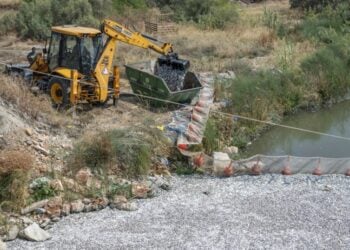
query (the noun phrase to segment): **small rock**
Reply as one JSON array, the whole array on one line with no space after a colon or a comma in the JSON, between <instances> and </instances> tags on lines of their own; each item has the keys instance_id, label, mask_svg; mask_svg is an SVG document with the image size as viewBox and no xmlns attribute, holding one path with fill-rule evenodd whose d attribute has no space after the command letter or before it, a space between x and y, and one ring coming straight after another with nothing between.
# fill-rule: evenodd
<instances>
[{"instance_id":1,"label":"small rock","mask_svg":"<svg viewBox=\"0 0 350 250\"><path fill-rule=\"evenodd\" d=\"M75 187L76 184L74 180L69 178L63 177L63 182L67 188L72 190L76 188Z\"/></svg>"},{"instance_id":2,"label":"small rock","mask_svg":"<svg viewBox=\"0 0 350 250\"><path fill-rule=\"evenodd\" d=\"M85 198L81 201L86 205L87 205L91 203L91 200L87 198Z\"/></svg>"},{"instance_id":3,"label":"small rock","mask_svg":"<svg viewBox=\"0 0 350 250\"><path fill-rule=\"evenodd\" d=\"M118 208L121 204L125 203L129 202L128 201L125 196L116 195L117 196L114 196L112 201L111 201L110 206L113 210L113 208Z\"/></svg>"},{"instance_id":4,"label":"small rock","mask_svg":"<svg viewBox=\"0 0 350 250\"><path fill-rule=\"evenodd\" d=\"M93 201L93 204L98 206L98 210L101 209L103 209L108 206L109 202L109 200L105 197L101 197L103 198L98 198Z\"/></svg>"},{"instance_id":5,"label":"small rock","mask_svg":"<svg viewBox=\"0 0 350 250\"><path fill-rule=\"evenodd\" d=\"M100 210L100 208L98 204L93 204L91 205L92 211L96 211Z\"/></svg>"},{"instance_id":6,"label":"small rock","mask_svg":"<svg viewBox=\"0 0 350 250\"><path fill-rule=\"evenodd\" d=\"M7 239L8 240L10 241L16 239L19 233L19 227L16 225L11 225L8 232Z\"/></svg>"},{"instance_id":7,"label":"small rock","mask_svg":"<svg viewBox=\"0 0 350 250\"><path fill-rule=\"evenodd\" d=\"M56 191L64 191L64 188L61 181L57 179L53 179L55 180L50 181L49 186L50 184L50 187Z\"/></svg>"},{"instance_id":8,"label":"small rock","mask_svg":"<svg viewBox=\"0 0 350 250\"><path fill-rule=\"evenodd\" d=\"M124 203L119 206L118 208L119 210L128 211L136 211L138 210L138 206L134 203L127 202L129 203Z\"/></svg>"},{"instance_id":9,"label":"small rock","mask_svg":"<svg viewBox=\"0 0 350 250\"><path fill-rule=\"evenodd\" d=\"M328 185L325 185L323 189L321 190L325 191L329 191L327 192L332 191L332 187Z\"/></svg>"},{"instance_id":10,"label":"small rock","mask_svg":"<svg viewBox=\"0 0 350 250\"><path fill-rule=\"evenodd\" d=\"M43 207L48 203L48 199L44 199L46 200L39 201L34 203L29 206L28 206L23 209L21 209L21 214L26 214L31 212L38 208L42 208Z\"/></svg>"},{"instance_id":11,"label":"small rock","mask_svg":"<svg viewBox=\"0 0 350 250\"><path fill-rule=\"evenodd\" d=\"M118 195L114 197L112 203L111 201L110 206L112 209L114 208L125 211L136 211L138 208L136 204L128 202L128 201L124 196L120 196Z\"/></svg>"},{"instance_id":12,"label":"small rock","mask_svg":"<svg viewBox=\"0 0 350 250\"><path fill-rule=\"evenodd\" d=\"M35 223L32 224L24 229L23 234L24 238L31 241L36 241L38 242L47 240L51 238L50 234L39 227L39 225Z\"/></svg>"},{"instance_id":13,"label":"small rock","mask_svg":"<svg viewBox=\"0 0 350 250\"><path fill-rule=\"evenodd\" d=\"M64 203L62 206L61 215L66 216L70 214L71 206L69 203Z\"/></svg>"},{"instance_id":14,"label":"small rock","mask_svg":"<svg viewBox=\"0 0 350 250\"><path fill-rule=\"evenodd\" d=\"M56 222L60 221L60 218L59 217L55 217L51 219L52 222Z\"/></svg>"},{"instance_id":15,"label":"small rock","mask_svg":"<svg viewBox=\"0 0 350 250\"><path fill-rule=\"evenodd\" d=\"M71 150L73 149L73 145L69 144L63 144L60 146L64 149Z\"/></svg>"},{"instance_id":16,"label":"small rock","mask_svg":"<svg viewBox=\"0 0 350 250\"><path fill-rule=\"evenodd\" d=\"M148 197L148 194L151 190L147 185L139 183L135 183L137 184L132 184L132 193L133 197L140 199L143 199Z\"/></svg>"},{"instance_id":17,"label":"small rock","mask_svg":"<svg viewBox=\"0 0 350 250\"><path fill-rule=\"evenodd\" d=\"M44 148L38 145L33 145L34 150L35 149L42 154L46 156L49 156L50 154L50 152Z\"/></svg>"},{"instance_id":18,"label":"small rock","mask_svg":"<svg viewBox=\"0 0 350 250\"><path fill-rule=\"evenodd\" d=\"M162 182L159 186L160 188L167 191L171 190L171 188L170 184L166 182Z\"/></svg>"},{"instance_id":19,"label":"small rock","mask_svg":"<svg viewBox=\"0 0 350 250\"><path fill-rule=\"evenodd\" d=\"M28 136L32 136L33 134L33 130L31 128L27 128L26 127L25 132Z\"/></svg>"},{"instance_id":20,"label":"small rock","mask_svg":"<svg viewBox=\"0 0 350 250\"><path fill-rule=\"evenodd\" d=\"M44 228L48 225L50 225L48 224L52 221L48 218L45 218L40 225L40 227Z\"/></svg>"},{"instance_id":21,"label":"small rock","mask_svg":"<svg viewBox=\"0 0 350 250\"><path fill-rule=\"evenodd\" d=\"M26 145L30 146L34 143L30 140L27 140L25 141Z\"/></svg>"},{"instance_id":22,"label":"small rock","mask_svg":"<svg viewBox=\"0 0 350 250\"><path fill-rule=\"evenodd\" d=\"M84 208L84 203L80 200L76 200L78 201L71 202L71 213L78 213L82 212Z\"/></svg>"},{"instance_id":23,"label":"small rock","mask_svg":"<svg viewBox=\"0 0 350 250\"><path fill-rule=\"evenodd\" d=\"M25 226L26 226L30 225L34 223L32 220L27 217L24 217L24 216L20 218L22 221L24 225Z\"/></svg>"},{"instance_id":24,"label":"small rock","mask_svg":"<svg viewBox=\"0 0 350 250\"><path fill-rule=\"evenodd\" d=\"M61 212L61 210L63 202L62 197L58 196L55 197L50 199L45 207L47 214L51 216L52 217L56 217L60 216Z\"/></svg>"},{"instance_id":25,"label":"small rock","mask_svg":"<svg viewBox=\"0 0 350 250\"><path fill-rule=\"evenodd\" d=\"M93 211L93 205L91 204L86 204L84 207L83 212L89 212Z\"/></svg>"},{"instance_id":26,"label":"small rock","mask_svg":"<svg viewBox=\"0 0 350 250\"><path fill-rule=\"evenodd\" d=\"M5 243L0 239L0 250L6 250L7 248Z\"/></svg>"},{"instance_id":27,"label":"small rock","mask_svg":"<svg viewBox=\"0 0 350 250\"><path fill-rule=\"evenodd\" d=\"M224 150L225 153L230 154L238 154L239 150L238 147L232 146L230 147L226 147Z\"/></svg>"},{"instance_id":28,"label":"small rock","mask_svg":"<svg viewBox=\"0 0 350 250\"><path fill-rule=\"evenodd\" d=\"M61 196L57 196L52 198L48 201L47 206L52 207L58 206L62 206L63 200Z\"/></svg>"},{"instance_id":29,"label":"small rock","mask_svg":"<svg viewBox=\"0 0 350 250\"><path fill-rule=\"evenodd\" d=\"M35 214L45 214L46 212L47 211L43 208L38 208L34 210Z\"/></svg>"},{"instance_id":30,"label":"small rock","mask_svg":"<svg viewBox=\"0 0 350 250\"><path fill-rule=\"evenodd\" d=\"M80 169L77 173L75 177L78 183L82 185L86 185L89 180L90 178L91 180L92 175L91 171L89 169L83 168L85 169Z\"/></svg>"}]
</instances>

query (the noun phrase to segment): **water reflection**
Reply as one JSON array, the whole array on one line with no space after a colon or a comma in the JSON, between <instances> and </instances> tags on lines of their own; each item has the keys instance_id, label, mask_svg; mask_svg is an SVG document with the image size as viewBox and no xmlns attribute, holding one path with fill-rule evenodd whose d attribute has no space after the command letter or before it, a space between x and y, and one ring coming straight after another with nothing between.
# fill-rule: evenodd
<instances>
[{"instance_id":1,"label":"water reflection","mask_svg":"<svg viewBox=\"0 0 350 250\"><path fill-rule=\"evenodd\" d=\"M260 138L254 142L247 152L248 156L257 154L276 155L290 155L311 157L312 156L335 157L350 157L350 140L344 140L287 129L286 128L274 127ZM342 136L350 138L350 100L336 105L331 108L314 113L302 113L287 119L282 123L286 125L317 131L324 133Z\"/></svg>"}]
</instances>

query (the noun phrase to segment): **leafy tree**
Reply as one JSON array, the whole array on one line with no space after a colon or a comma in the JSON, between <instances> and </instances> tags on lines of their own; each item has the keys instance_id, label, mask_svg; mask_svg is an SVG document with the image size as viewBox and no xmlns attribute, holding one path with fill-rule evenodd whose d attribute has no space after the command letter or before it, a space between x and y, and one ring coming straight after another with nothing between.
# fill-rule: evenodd
<instances>
[{"instance_id":1,"label":"leafy tree","mask_svg":"<svg viewBox=\"0 0 350 250\"><path fill-rule=\"evenodd\" d=\"M35 1L22 2L20 6L18 16L17 14L18 23L16 28L19 33L21 37L28 38L44 39L49 33L50 24L53 22L52 11L51 12L52 6L52 1L48 0L39 0Z\"/></svg>"},{"instance_id":2,"label":"leafy tree","mask_svg":"<svg viewBox=\"0 0 350 250\"><path fill-rule=\"evenodd\" d=\"M26 38L43 39L49 35L51 26L55 25L72 24L87 26L98 27L98 26L103 18L113 13L113 7L117 10L119 14L124 12L125 8L145 8L146 4L144 0L26 0L21 2L21 3L17 17L18 22L15 26L17 31L21 37ZM0 33L7 33L8 27L4 24L0 26ZM7 25L10 22L6 22Z\"/></svg>"},{"instance_id":3,"label":"leafy tree","mask_svg":"<svg viewBox=\"0 0 350 250\"><path fill-rule=\"evenodd\" d=\"M141 9L146 8L146 4L145 0L112 0L114 9L115 9L120 12L123 12L125 9L126 8Z\"/></svg>"}]
</instances>

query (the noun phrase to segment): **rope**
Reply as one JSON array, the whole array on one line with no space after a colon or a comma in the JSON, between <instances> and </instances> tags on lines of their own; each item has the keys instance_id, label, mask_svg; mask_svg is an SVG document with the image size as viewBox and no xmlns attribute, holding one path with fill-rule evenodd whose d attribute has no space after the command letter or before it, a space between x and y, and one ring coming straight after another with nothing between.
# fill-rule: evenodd
<instances>
[{"instance_id":1,"label":"rope","mask_svg":"<svg viewBox=\"0 0 350 250\"><path fill-rule=\"evenodd\" d=\"M342 136L325 133L308 129L301 128L297 127L274 123L275 122L265 121L236 114L232 114L220 111L212 110L210 110L210 112L219 114L235 119L233 118L238 118L244 120L260 123L272 126L275 126L287 129L289 129L301 132L307 133L324 136L333 138L338 139L350 141L350 138ZM128 94L148 99L162 102L164 103L173 104L185 107L193 107L191 106L192 105L175 102L160 98L133 93L127 93ZM43 75L52 76L63 79L68 80L72 80L70 79L65 77L49 74L51 73L46 73L29 69L25 70L31 71L35 73ZM3 61L0 61L0 64L5 65L9 65L15 68L21 69L23 68L13 66ZM93 86L94 84L84 81L80 80L77 82ZM121 93L121 94L125 94L126 93Z\"/></svg>"}]
</instances>

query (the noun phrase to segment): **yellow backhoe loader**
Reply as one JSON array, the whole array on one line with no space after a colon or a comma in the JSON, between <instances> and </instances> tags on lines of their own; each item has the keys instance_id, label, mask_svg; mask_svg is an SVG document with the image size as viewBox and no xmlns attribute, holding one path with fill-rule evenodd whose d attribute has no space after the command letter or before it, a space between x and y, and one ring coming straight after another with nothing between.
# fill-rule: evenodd
<instances>
[{"instance_id":1,"label":"yellow backhoe loader","mask_svg":"<svg viewBox=\"0 0 350 250\"><path fill-rule=\"evenodd\" d=\"M186 69L189 67L189 61L179 59L176 53L173 52L172 44L168 43L162 43L153 38L138 32L133 32L122 25L114 21L105 19L100 30L91 28L70 25L58 26L52 27L48 50L45 45L42 53L36 53L35 48L28 56L29 65L7 65L6 69L8 73L19 73L43 90L47 90L54 104L63 107L70 104L74 104L86 102L91 103L105 103L112 97L114 102L118 99L120 91L119 82L119 71L118 67L112 65L118 41L135 46L152 50L163 55L157 60L161 63L167 63L175 68Z\"/></svg>"}]
</instances>

